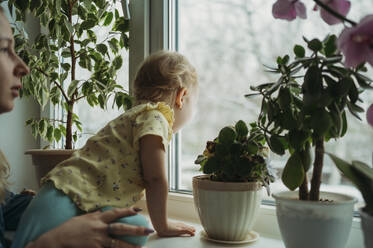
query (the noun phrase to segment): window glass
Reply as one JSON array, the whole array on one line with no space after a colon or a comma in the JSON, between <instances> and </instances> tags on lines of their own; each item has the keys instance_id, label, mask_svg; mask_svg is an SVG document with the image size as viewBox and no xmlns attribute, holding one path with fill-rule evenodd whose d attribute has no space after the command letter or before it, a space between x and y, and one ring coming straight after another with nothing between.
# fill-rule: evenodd
<instances>
[{"instance_id":1,"label":"window glass","mask_svg":"<svg viewBox=\"0 0 373 248\"><path fill-rule=\"evenodd\" d=\"M178 188L182 190L192 190L192 176L200 174L199 167L193 163L197 155L202 153L205 147L206 141L214 139L222 127L233 124L241 119L247 122L252 122L256 120L260 109L260 98L248 101L244 98L245 94L250 92L249 86L272 81L278 76L265 72L265 65L274 66L277 56L288 54L292 55L293 45L298 44L304 45L302 37L323 39L329 33L339 34L343 28L343 25L330 26L323 22L318 12L312 11L314 5L313 1L307 1L308 18L304 20L297 20L290 22L274 19L271 13L273 1L235 0L226 1L222 0L187 0L189 1L178 1L177 23L178 50L188 57L199 73L200 95L197 114L192 122L184 128L180 136L181 142L181 156L179 160L180 175ZM371 164L373 147L373 129L367 124L364 114L360 114L363 120L360 121L348 114L349 129L346 136L342 138L337 142L332 141L326 144L326 150L348 160L359 159ZM325 156L323 182L322 189L348 193L352 194L361 199L360 193L345 180L341 176L329 158ZM369 0L353 1L351 11L348 16L352 19L358 21L373 10L373 2ZM287 160L287 156L280 157L271 153L271 165L280 172ZM363 93L364 106L365 110L373 100L373 91ZM272 186L272 191L286 190L279 178ZM369 71L369 76L373 78L373 73Z\"/></svg>"}]
</instances>

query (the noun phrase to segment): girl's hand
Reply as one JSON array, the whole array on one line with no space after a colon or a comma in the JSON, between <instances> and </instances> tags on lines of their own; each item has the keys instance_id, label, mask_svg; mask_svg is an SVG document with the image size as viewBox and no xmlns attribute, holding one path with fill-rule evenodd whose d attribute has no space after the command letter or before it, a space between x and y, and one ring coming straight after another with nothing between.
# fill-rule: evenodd
<instances>
[{"instance_id":1,"label":"girl's hand","mask_svg":"<svg viewBox=\"0 0 373 248\"><path fill-rule=\"evenodd\" d=\"M187 224L181 223L175 223L169 222L166 230L158 231L157 232L158 235L162 237L169 237L176 236L187 235L194 236L196 231L194 227L186 225Z\"/></svg>"},{"instance_id":2,"label":"girl's hand","mask_svg":"<svg viewBox=\"0 0 373 248\"><path fill-rule=\"evenodd\" d=\"M132 245L109 237L108 228L108 224L109 224L119 218L129 216L136 215L138 209L134 208L130 208L126 209L115 209L103 212L98 211L91 213L75 217L66 222L54 229L44 234L37 240L29 244L26 248L48 248L52 247L57 248L67 247L72 248L103 248L107 247L118 248L136 248L140 246ZM153 231L144 227L134 226L119 223L111 224L111 234L120 235L146 236Z\"/></svg>"}]
</instances>

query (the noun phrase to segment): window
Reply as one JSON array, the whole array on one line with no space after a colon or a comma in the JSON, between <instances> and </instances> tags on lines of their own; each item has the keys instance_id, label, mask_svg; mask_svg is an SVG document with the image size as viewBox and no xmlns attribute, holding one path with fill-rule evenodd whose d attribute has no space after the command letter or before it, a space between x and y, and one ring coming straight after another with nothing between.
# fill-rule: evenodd
<instances>
[{"instance_id":1,"label":"window","mask_svg":"<svg viewBox=\"0 0 373 248\"><path fill-rule=\"evenodd\" d=\"M202 1L196 0L180 1L176 0L172 22L176 23L175 37L176 49L188 57L199 73L200 91L199 111L194 119L175 140L178 157L175 167L175 179L174 190L188 191L192 189L191 181L192 176L199 174L199 166L194 164L195 157L203 151L207 140L211 140L215 138L221 128L241 119L247 122L256 121L260 108L260 101L248 101L244 98L244 94L249 93L249 86L261 83L268 82L274 79L272 74L264 72L264 65L273 65L277 56L292 53L294 44L303 44L302 35L311 38L323 38L329 33L339 34L344 25L329 26L323 22L316 12L311 13L313 2L308 0L308 19L289 22L274 19L271 14L273 1L233 0L208 0ZM326 145L326 150L336 154L348 160L357 159L370 162L372 153L373 141L373 131L366 122L365 118L362 113L362 122L349 115L349 128L346 136L336 142L331 142ZM360 193L345 180L341 176L329 158L325 157L324 175L322 189L348 193L352 194L361 199ZM369 0L355 1L348 17L358 21L373 8L373 2ZM271 154L271 164L280 171L283 167L287 158ZM373 92L366 91L363 96L364 107L368 107L373 96ZM285 187L279 178L272 186L272 191L284 190ZM369 76L373 77L371 71Z\"/></svg>"}]
</instances>

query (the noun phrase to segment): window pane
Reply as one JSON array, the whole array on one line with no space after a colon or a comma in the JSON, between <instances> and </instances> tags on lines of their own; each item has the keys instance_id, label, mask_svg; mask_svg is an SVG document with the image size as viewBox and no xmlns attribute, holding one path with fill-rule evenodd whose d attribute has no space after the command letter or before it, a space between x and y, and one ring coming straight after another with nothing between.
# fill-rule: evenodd
<instances>
[{"instance_id":1,"label":"window pane","mask_svg":"<svg viewBox=\"0 0 373 248\"><path fill-rule=\"evenodd\" d=\"M198 166L193 164L197 155L203 152L207 140L213 140L217 135L219 130L226 125L230 125L241 119L247 122L255 121L259 113L260 107L259 99L248 101L244 98L244 94L249 93L249 86L271 81L275 79L274 75L264 72L264 65L274 65L278 55L292 54L294 44L304 44L302 37L323 39L328 33L339 34L344 25L329 26L322 21L318 12L313 12L313 1L307 1L308 19L289 22L274 19L271 14L273 1L235 0L226 1L222 0L189 0L179 2L178 20L179 24L177 32L178 40L178 50L187 56L196 67L199 74L200 90L199 111L193 121L181 133L182 146L180 162L181 174L179 189L191 190L191 179L193 175L200 174ZM337 142L329 142L326 146L326 150L334 153L348 160L360 159L370 163L371 159L373 143L373 130L367 124L363 113L361 116L363 121L358 120L349 114L349 128L346 136ZM350 193L360 197L359 193L342 178L328 157L325 157L323 189ZM354 1L349 17L357 21L368 13L373 7L373 2L370 0ZM283 167L287 158L271 154L272 166L279 169ZM373 96L373 92L366 92L363 96L365 109ZM279 178L272 187L272 191L285 190ZM371 71L369 77L373 76Z\"/></svg>"}]
</instances>

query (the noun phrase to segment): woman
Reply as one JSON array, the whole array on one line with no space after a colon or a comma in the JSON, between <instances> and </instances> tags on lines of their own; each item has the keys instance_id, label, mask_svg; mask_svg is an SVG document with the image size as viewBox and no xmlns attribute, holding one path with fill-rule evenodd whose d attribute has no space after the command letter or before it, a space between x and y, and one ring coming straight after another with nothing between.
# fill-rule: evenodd
<instances>
[{"instance_id":1,"label":"woman","mask_svg":"<svg viewBox=\"0 0 373 248\"><path fill-rule=\"evenodd\" d=\"M146 236L154 230L141 227L117 223L109 224L119 218L127 216L135 215L142 209L134 208L129 209L114 209L110 211L102 212L96 212L76 217L68 221L56 228L44 234L34 241L26 246L26 248L35 248L52 247L56 248L63 247L96 248L106 247L115 248L131 248L136 246L111 238L110 235L129 235ZM3 10L0 6L0 114L11 111L14 106L14 99L19 96L18 92L21 87L20 77L29 74L29 69L21 59L15 54L14 47L14 40L10 25L3 12ZM9 198L14 199L14 196L9 194L7 190L7 178L9 174L9 166L0 150L0 201L3 207L8 207ZM27 203L29 199L20 200L21 204ZM0 241L0 248L7 246ZM0 210L0 220L4 216ZM2 237L4 230L0 229ZM26 208L22 205L22 209Z\"/></svg>"}]
</instances>

